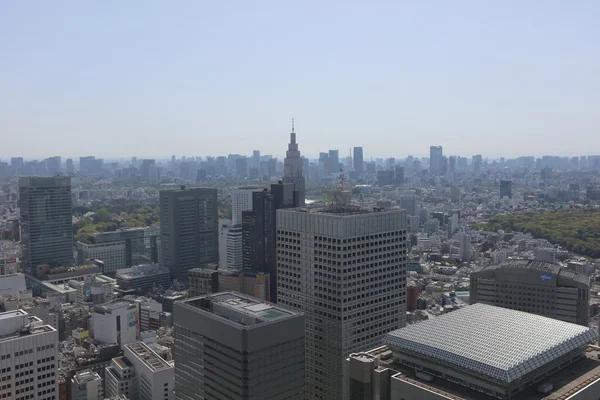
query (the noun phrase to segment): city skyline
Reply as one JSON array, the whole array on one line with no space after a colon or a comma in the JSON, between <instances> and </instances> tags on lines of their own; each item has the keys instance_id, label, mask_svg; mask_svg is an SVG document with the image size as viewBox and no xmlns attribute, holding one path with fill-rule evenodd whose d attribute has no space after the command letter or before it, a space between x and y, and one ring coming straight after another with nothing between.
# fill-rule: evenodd
<instances>
[{"instance_id":1,"label":"city skyline","mask_svg":"<svg viewBox=\"0 0 600 400\"><path fill-rule=\"evenodd\" d=\"M512 155L525 148L532 154L591 154L600 152L595 129L599 125L600 81L594 73L600 66L594 39L599 34L595 21L600 5L589 0L567 5L562 2L526 3L511 1L484 5L459 3L339 4L303 3L292 7L277 3L227 5L186 3L177 8L151 1L140 7L135 4L80 3L64 7L15 3L5 6L0 21L1 44L9 61L0 66L4 89L0 99L0 130L4 139L0 157L7 157L14 149L28 147L27 157L92 153L102 157L117 157L136 153L140 158L166 154L202 154L247 153L259 146L264 153L279 155L287 142L290 117L295 117L300 147L309 157L325 149L339 148L342 156L350 146L364 145L366 158L402 154L427 154L428 145L442 145L446 154Z\"/></svg>"}]
</instances>

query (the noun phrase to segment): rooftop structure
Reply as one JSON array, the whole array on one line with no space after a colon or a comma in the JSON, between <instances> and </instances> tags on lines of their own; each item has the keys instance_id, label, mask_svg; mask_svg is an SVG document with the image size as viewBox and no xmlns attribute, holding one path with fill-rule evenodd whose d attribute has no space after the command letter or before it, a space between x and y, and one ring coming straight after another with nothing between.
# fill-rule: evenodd
<instances>
[{"instance_id":1,"label":"rooftop structure","mask_svg":"<svg viewBox=\"0 0 600 400\"><path fill-rule=\"evenodd\" d=\"M136 289L134 290L145 291L150 290L154 286L161 286L166 289L170 284L170 272L168 268L162 268L157 264L145 264L122 269L116 272L116 279L118 284L121 289L125 290Z\"/></svg>"},{"instance_id":2,"label":"rooftop structure","mask_svg":"<svg viewBox=\"0 0 600 400\"><path fill-rule=\"evenodd\" d=\"M403 328L389 333L382 341L393 351L394 359L404 365L472 388L494 397L507 398L516 394L544 378L549 372L565 366L581 358L587 345L595 341L597 337L595 330L586 327L528 313L481 304L475 304L440 317ZM465 335L465 326L470 331Z\"/></svg>"},{"instance_id":3,"label":"rooftop structure","mask_svg":"<svg viewBox=\"0 0 600 400\"><path fill-rule=\"evenodd\" d=\"M205 343L205 346L175 345L175 383L176 397L189 400L221 398L291 400L304 399L304 316L300 313L247 296L231 292L226 292L184 300L174 304L175 343ZM226 360L222 362L224 356L223 349L226 349ZM202 375L197 374L198 369L204 371Z\"/></svg>"},{"instance_id":4,"label":"rooftop structure","mask_svg":"<svg viewBox=\"0 0 600 400\"><path fill-rule=\"evenodd\" d=\"M124 346L130 353L147 366L150 370L154 372L163 370L167 369L171 369L170 364L166 362L163 358L159 356L145 344L140 342L136 342Z\"/></svg>"},{"instance_id":5,"label":"rooftop structure","mask_svg":"<svg viewBox=\"0 0 600 400\"><path fill-rule=\"evenodd\" d=\"M236 325L242 329L255 325L272 322L287 318L297 317L298 313L277 306L273 304L261 302L257 299L253 297L241 295L231 292L226 292L204 297L184 302L188 305L195 307L203 311L208 312L222 320Z\"/></svg>"}]
</instances>

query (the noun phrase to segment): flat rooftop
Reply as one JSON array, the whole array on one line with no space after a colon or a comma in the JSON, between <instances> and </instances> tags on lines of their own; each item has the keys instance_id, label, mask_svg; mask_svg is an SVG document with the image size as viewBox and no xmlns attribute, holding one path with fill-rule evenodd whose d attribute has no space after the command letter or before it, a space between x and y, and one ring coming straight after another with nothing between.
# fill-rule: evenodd
<instances>
[{"instance_id":1,"label":"flat rooftop","mask_svg":"<svg viewBox=\"0 0 600 400\"><path fill-rule=\"evenodd\" d=\"M563 369L556 372L545 379L513 397L513 400L565 400L600 378L600 362L598 358L599 352L589 347L585 357ZM415 371L403 365L399 364L392 358L383 359L379 356L390 351L386 345L369 351L353 355L364 359L371 357L377 359L377 369L382 370L388 368L400 373L397 377L402 380L430 391L438 393L455 400L497 400L497 399L452 382L435 377L429 382L424 381L415 376ZM540 393L537 389L541 383L551 383L554 388L548 393Z\"/></svg>"},{"instance_id":2,"label":"flat rooftop","mask_svg":"<svg viewBox=\"0 0 600 400\"><path fill-rule=\"evenodd\" d=\"M215 294L194 298L182 302L184 303L232 322L241 326L250 326L265 323L274 322L296 316L301 314L294 311L286 309L271 303L264 302L256 298L232 292L223 292Z\"/></svg>"},{"instance_id":3,"label":"flat rooftop","mask_svg":"<svg viewBox=\"0 0 600 400\"><path fill-rule=\"evenodd\" d=\"M173 368L168 363L144 343L140 342L128 344L124 346L131 351L135 357L136 357L146 365L150 370L155 371L159 371Z\"/></svg>"},{"instance_id":4,"label":"flat rooftop","mask_svg":"<svg viewBox=\"0 0 600 400\"><path fill-rule=\"evenodd\" d=\"M406 353L417 357L421 356L449 366L455 366L476 375L507 383L513 382L547 363L579 348L584 348L598 338L595 329L532 314L478 303L452 312L437 318L422 322L388 333L382 342L395 352Z\"/></svg>"},{"instance_id":5,"label":"flat rooftop","mask_svg":"<svg viewBox=\"0 0 600 400\"><path fill-rule=\"evenodd\" d=\"M156 264L148 264L146 265L141 265L117 270L116 275L117 278L125 280L131 280L158 275L170 274L169 268L161 268Z\"/></svg>"}]
</instances>

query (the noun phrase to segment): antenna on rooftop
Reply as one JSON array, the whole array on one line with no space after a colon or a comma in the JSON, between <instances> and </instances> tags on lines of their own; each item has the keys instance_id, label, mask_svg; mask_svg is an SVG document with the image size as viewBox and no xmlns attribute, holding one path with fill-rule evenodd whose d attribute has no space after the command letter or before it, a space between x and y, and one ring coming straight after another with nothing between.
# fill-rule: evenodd
<instances>
[{"instance_id":1,"label":"antenna on rooftop","mask_svg":"<svg viewBox=\"0 0 600 400\"><path fill-rule=\"evenodd\" d=\"M340 174L339 178L340 186L340 191L343 191L343 170L344 169L340 168Z\"/></svg>"},{"instance_id":2,"label":"antenna on rooftop","mask_svg":"<svg viewBox=\"0 0 600 400\"><path fill-rule=\"evenodd\" d=\"M292 133L294 133L294 118L292 118Z\"/></svg>"}]
</instances>

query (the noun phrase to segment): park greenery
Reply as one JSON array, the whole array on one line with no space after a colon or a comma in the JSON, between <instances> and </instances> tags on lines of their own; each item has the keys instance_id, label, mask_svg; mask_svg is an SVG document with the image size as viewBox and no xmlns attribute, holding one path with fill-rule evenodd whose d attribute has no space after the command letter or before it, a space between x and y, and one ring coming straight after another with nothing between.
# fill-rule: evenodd
<instances>
[{"instance_id":1,"label":"park greenery","mask_svg":"<svg viewBox=\"0 0 600 400\"><path fill-rule=\"evenodd\" d=\"M572 252L594 258L600 258L600 210L596 208L576 208L532 213L498 215L490 218L488 222L476 225L477 230L496 231L501 229L507 232L521 232L530 233L536 238L541 238L562 246Z\"/></svg>"},{"instance_id":2,"label":"park greenery","mask_svg":"<svg viewBox=\"0 0 600 400\"><path fill-rule=\"evenodd\" d=\"M90 237L97 233L116 231L117 229L128 228L145 227L159 223L159 211L158 206L145 204L138 201L122 201L115 201L108 203L102 203L96 202L91 204L91 206L80 206L74 207L74 215L77 220L73 225L73 229L75 240L86 243L90 243Z\"/></svg>"}]
</instances>

